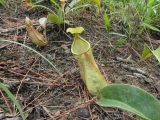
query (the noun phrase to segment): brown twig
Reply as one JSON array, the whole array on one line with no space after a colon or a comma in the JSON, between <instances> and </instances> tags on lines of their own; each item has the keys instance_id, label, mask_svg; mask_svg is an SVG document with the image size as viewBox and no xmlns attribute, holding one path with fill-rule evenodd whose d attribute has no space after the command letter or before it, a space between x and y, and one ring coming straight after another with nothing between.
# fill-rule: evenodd
<instances>
[{"instance_id":1,"label":"brown twig","mask_svg":"<svg viewBox=\"0 0 160 120\"><path fill-rule=\"evenodd\" d=\"M144 75L147 75L147 73L141 69L139 68L132 67L125 64L121 64L122 67L128 70L133 72L137 72Z\"/></svg>"},{"instance_id":2,"label":"brown twig","mask_svg":"<svg viewBox=\"0 0 160 120\"><path fill-rule=\"evenodd\" d=\"M26 26L24 25L22 25L17 27L5 29L0 29L0 36L2 34L3 35L5 33L12 32L23 29L26 29ZM39 25L37 24L39 23L35 24L32 25L36 26Z\"/></svg>"},{"instance_id":3,"label":"brown twig","mask_svg":"<svg viewBox=\"0 0 160 120\"><path fill-rule=\"evenodd\" d=\"M116 57L116 60L121 62L128 63L134 63L134 61L129 59L124 59L120 57Z\"/></svg>"},{"instance_id":4,"label":"brown twig","mask_svg":"<svg viewBox=\"0 0 160 120\"><path fill-rule=\"evenodd\" d=\"M30 68L25 75L21 81L19 87L18 85L18 89L16 95L16 99L18 95L18 94L23 82L32 68L35 63L36 63L38 59L37 60L36 59Z\"/></svg>"}]
</instances>

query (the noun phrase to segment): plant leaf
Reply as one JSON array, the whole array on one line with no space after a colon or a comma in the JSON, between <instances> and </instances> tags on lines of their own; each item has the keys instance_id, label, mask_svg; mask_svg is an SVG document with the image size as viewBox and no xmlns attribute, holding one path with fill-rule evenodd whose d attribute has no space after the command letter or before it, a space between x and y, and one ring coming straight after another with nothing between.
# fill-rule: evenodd
<instances>
[{"instance_id":1,"label":"plant leaf","mask_svg":"<svg viewBox=\"0 0 160 120\"><path fill-rule=\"evenodd\" d=\"M160 64L160 47L159 47L155 50L151 50L147 44L144 44L144 47L143 52L141 58L141 60L145 60L153 55L153 57L154 55Z\"/></svg>"},{"instance_id":2,"label":"plant leaf","mask_svg":"<svg viewBox=\"0 0 160 120\"><path fill-rule=\"evenodd\" d=\"M25 120L26 117L25 116L23 113L23 111L18 101L19 100L16 100L15 96L10 92L6 85L0 82L0 87L7 95L12 101L15 105L19 111L21 116L22 116L23 120Z\"/></svg>"},{"instance_id":3,"label":"plant leaf","mask_svg":"<svg viewBox=\"0 0 160 120\"><path fill-rule=\"evenodd\" d=\"M96 4L97 4L97 5L100 9L101 0L88 0L90 1Z\"/></svg>"},{"instance_id":4,"label":"plant leaf","mask_svg":"<svg viewBox=\"0 0 160 120\"><path fill-rule=\"evenodd\" d=\"M111 35L116 35L122 37L128 37L124 34L113 32L108 33Z\"/></svg>"},{"instance_id":5,"label":"plant leaf","mask_svg":"<svg viewBox=\"0 0 160 120\"><path fill-rule=\"evenodd\" d=\"M42 8L53 14L55 14L55 12L53 11L48 7L41 5L33 5L31 9L28 10L32 10L34 8Z\"/></svg>"},{"instance_id":6,"label":"plant leaf","mask_svg":"<svg viewBox=\"0 0 160 120\"><path fill-rule=\"evenodd\" d=\"M57 8L62 10L62 9L59 5L55 0L49 0L53 3L51 4L54 4Z\"/></svg>"},{"instance_id":7,"label":"plant leaf","mask_svg":"<svg viewBox=\"0 0 160 120\"><path fill-rule=\"evenodd\" d=\"M160 30L157 28L149 24L145 23L141 24L145 27L146 27L154 31L160 32Z\"/></svg>"},{"instance_id":8,"label":"plant leaf","mask_svg":"<svg viewBox=\"0 0 160 120\"><path fill-rule=\"evenodd\" d=\"M147 44L144 44L143 52L142 53L141 60L145 60L153 55L152 50L149 48Z\"/></svg>"},{"instance_id":9,"label":"plant leaf","mask_svg":"<svg viewBox=\"0 0 160 120\"><path fill-rule=\"evenodd\" d=\"M159 62L160 64L160 47L156 48L158 49L152 51L153 54Z\"/></svg>"},{"instance_id":10,"label":"plant leaf","mask_svg":"<svg viewBox=\"0 0 160 120\"><path fill-rule=\"evenodd\" d=\"M160 120L160 101L159 101L152 95L148 93L144 90L137 87L131 85L121 84L112 84L114 85L109 85L105 87L101 90L99 95L100 99L98 101L97 99L97 104L101 106L108 107L117 107L126 110L135 114L145 119L150 120Z\"/></svg>"},{"instance_id":11,"label":"plant leaf","mask_svg":"<svg viewBox=\"0 0 160 120\"><path fill-rule=\"evenodd\" d=\"M149 0L146 6L147 7L152 7L153 3L154 5L155 0Z\"/></svg>"},{"instance_id":12,"label":"plant leaf","mask_svg":"<svg viewBox=\"0 0 160 120\"><path fill-rule=\"evenodd\" d=\"M66 10L65 13L66 14L72 11L72 12L82 8L86 8L93 7L92 4L86 4L88 3L84 4L76 5L73 7L68 9L64 9Z\"/></svg>"},{"instance_id":13,"label":"plant leaf","mask_svg":"<svg viewBox=\"0 0 160 120\"><path fill-rule=\"evenodd\" d=\"M80 4L81 0L72 0L69 4L69 6L68 4L65 10L65 14L69 12L69 10L70 12L72 8L73 10L73 7L77 6L79 2Z\"/></svg>"},{"instance_id":14,"label":"plant leaf","mask_svg":"<svg viewBox=\"0 0 160 120\"><path fill-rule=\"evenodd\" d=\"M49 13L48 16L48 20L53 23L59 25L63 24L64 22L63 18L55 14L51 13Z\"/></svg>"},{"instance_id":15,"label":"plant leaf","mask_svg":"<svg viewBox=\"0 0 160 120\"><path fill-rule=\"evenodd\" d=\"M110 21L107 14L105 13L103 17L105 25L107 32L110 28Z\"/></svg>"},{"instance_id":16,"label":"plant leaf","mask_svg":"<svg viewBox=\"0 0 160 120\"><path fill-rule=\"evenodd\" d=\"M0 0L0 4L5 7L7 7L6 1L4 0Z\"/></svg>"}]
</instances>

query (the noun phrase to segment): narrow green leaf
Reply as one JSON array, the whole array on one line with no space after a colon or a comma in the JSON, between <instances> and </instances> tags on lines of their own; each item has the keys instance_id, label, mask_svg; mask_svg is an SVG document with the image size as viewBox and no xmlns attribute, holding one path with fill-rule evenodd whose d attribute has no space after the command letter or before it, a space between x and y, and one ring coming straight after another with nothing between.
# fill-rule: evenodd
<instances>
[{"instance_id":1,"label":"narrow green leaf","mask_svg":"<svg viewBox=\"0 0 160 120\"><path fill-rule=\"evenodd\" d=\"M150 7L154 4L155 0L149 0L147 4L147 7Z\"/></svg>"},{"instance_id":2,"label":"narrow green leaf","mask_svg":"<svg viewBox=\"0 0 160 120\"><path fill-rule=\"evenodd\" d=\"M97 100L97 104L101 106L108 107L117 107L126 110L135 114L143 118L143 119L150 120L160 120L160 101L158 101L155 97L144 90L137 87L131 85L121 84L112 84L114 85L109 85L104 88L100 91L99 98L101 99Z\"/></svg>"},{"instance_id":3,"label":"narrow green leaf","mask_svg":"<svg viewBox=\"0 0 160 120\"><path fill-rule=\"evenodd\" d=\"M155 50L151 50L147 44L144 44L143 54L142 52L141 60L145 60L150 57L152 56L156 57L156 58L160 64L160 47L159 47Z\"/></svg>"},{"instance_id":4,"label":"narrow green leaf","mask_svg":"<svg viewBox=\"0 0 160 120\"><path fill-rule=\"evenodd\" d=\"M153 4L154 4L155 0L148 0L148 3L146 0L147 4L144 6L144 10L146 10L148 7L148 9L152 8ZM149 12L148 10L147 12Z\"/></svg>"},{"instance_id":5,"label":"narrow green leaf","mask_svg":"<svg viewBox=\"0 0 160 120\"><path fill-rule=\"evenodd\" d=\"M53 23L59 25L63 24L64 23L63 18L55 14L53 14L49 13L48 16L48 20Z\"/></svg>"},{"instance_id":6,"label":"narrow green leaf","mask_svg":"<svg viewBox=\"0 0 160 120\"><path fill-rule=\"evenodd\" d=\"M56 13L49 8L45 6L41 5L33 5L31 9L28 10L31 10L35 8L42 8L53 14L54 14Z\"/></svg>"},{"instance_id":7,"label":"narrow green leaf","mask_svg":"<svg viewBox=\"0 0 160 120\"><path fill-rule=\"evenodd\" d=\"M156 50L152 51L153 54L159 62L160 64L160 48L159 46Z\"/></svg>"},{"instance_id":8,"label":"narrow green leaf","mask_svg":"<svg viewBox=\"0 0 160 120\"><path fill-rule=\"evenodd\" d=\"M8 6L5 0L0 0L0 5L1 5L6 8L8 7Z\"/></svg>"},{"instance_id":9,"label":"narrow green leaf","mask_svg":"<svg viewBox=\"0 0 160 120\"><path fill-rule=\"evenodd\" d=\"M90 4L86 4L88 3L84 4L76 5L75 6L69 9L66 9L65 14L67 14L72 11L72 12L78 10L82 8L88 8L93 6Z\"/></svg>"},{"instance_id":10,"label":"narrow green leaf","mask_svg":"<svg viewBox=\"0 0 160 120\"><path fill-rule=\"evenodd\" d=\"M55 0L49 0L53 3L51 4L54 4L57 8L62 10L62 9L59 5Z\"/></svg>"},{"instance_id":11,"label":"narrow green leaf","mask_svg":"<svg viewBox=\"0 0 160 120\"><path fill-rule=\"evenodd\" d=\"M108 15L105 13L103 17L105 25L106 30L108 31L110 28L110 21Z\"/></svg>"},{"instance_id":12,"label":"narrow green leaf","mask_svg":"<svg viewBox=\"0 0 160 120\"><path fill-rule=\"evenodd\" d=\"M128 37L124 34L113 32L108 33L111 35L116 35L122 37Z\"/></svg>"},{"instance_id":13,"label":"narrow green leaf","mask_svg":"<svg viewBox=\"0 0 160 120\"><path fill-rule=\"evenodd\" d=\"M151 51L147 44L144 44L143 52L142 53L141 60L145 60L153 55L152 50Z\"/></svg>"},{"instance_id":14,"label":"narrow green leaf","mask_svg":"<svg viewBox=\"0 0 160 120\"><path fill-rule=\"evenodd\" d=\"M87 2L90 3L96 7L96 12L99 13L101 5L101 0L79 0L83 3L86 4ZM98 9L97 10L97 8L98 8Z\"/></svg>"},{"instance_id":15,"label":"narrow green leaf","mask_svg":"<svg viewBox=\"0 0 160 120\"><path fill-rule=\"evenodd\" d=\"M78 4L78 2L79 4L81 0L72 0L69 4L69 6L68 4L65 10L65 14L69 12L70 10L71 12L71 8L72 10L74 6L75 8Z\"/></svg>"},{"instance_id":16,"label":"narrow green leaf","mask_svg":"<svg viewBox=\"0 0 160 120\"><path fill-rule=\"evenodd\" d=\"M23 111L18 101L19 100L16 100L15 96L10 92L6 85L0 82L0 87L7 95L12 101L15 105L19 111L21 116L22 116L23 120L27 119L26 118L24 114L23 115Z\"/></svg>"},{"instance_id":17,"label":"narrow green leaf","mask_svg":"<svg viewBox=\"0 0 160 120\"><path fill-rule=\"evenodd\" d=\"M101 0L87 0L96 4L97 4L97 5L100 9L100 6Z\"/></svg>"},{"instance_id":18,"label":"narrow green leaf","mask_svg":"<svg viewBox=\"0 0 160 120\"><path fill-rule=\"evenodd\" d=\"M146 27L154 31L160 32L160 30L157 28L149 24L145 23L141 24L145 27Z\"/></svg>"}]
</instances>

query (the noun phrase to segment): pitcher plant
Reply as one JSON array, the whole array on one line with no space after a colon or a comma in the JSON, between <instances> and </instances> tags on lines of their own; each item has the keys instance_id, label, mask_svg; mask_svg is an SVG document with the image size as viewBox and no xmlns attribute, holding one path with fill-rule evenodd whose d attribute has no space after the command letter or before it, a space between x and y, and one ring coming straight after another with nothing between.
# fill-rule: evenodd
<instances>
[{"instance_id":1,"label":"pitcher plant","mask_svg":"<svg viewBox=\"0 0 160 120\"><path fill-rule=\"evenodd\" d=\"M88 42L79 35L79 34L83 32L85 30L81 27L76 27L78 28L69 28L68 27L67 32L71 32L69 33L74 34L74 39L71 47L71 51L75 57L78 62L79 67L80 69L80 73L83 80L87 87L87 88L92 95L97 95L101 89L107 85L107 80L106 82L105 78L100 71L94 59L92 52L90 43Z\"/></svg>"},{"instance_id":2,"label":"pitcher plant","mask_svg":"<svg viewBox=\"0 0 160 120\"><path fill-rule=\"evenodd\" d=\"M97 97L96 103L101 106L106 107L116 107L133 113L144 120L160 120L160 104L159 100L154 97L154 96L142 89L132 85L122 84L107 84L107 82L104 77L101 73L94 59L92 52L90 43L83 39L79 34L83 32L85 30L81 27L78 27L74 28L68 28L67 31L74 35L74 39L71 47L71 51L77 60L80 69L80 73L83 80L89 92L93 95Z\"/></svg>"}]
</instances>

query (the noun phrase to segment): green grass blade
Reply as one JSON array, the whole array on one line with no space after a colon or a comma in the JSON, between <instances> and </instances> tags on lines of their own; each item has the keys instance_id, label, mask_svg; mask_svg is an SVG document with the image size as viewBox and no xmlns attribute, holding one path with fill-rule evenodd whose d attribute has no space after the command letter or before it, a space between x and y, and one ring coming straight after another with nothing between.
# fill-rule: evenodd
<instances>
[{"instance_id":1,"label":"green grass blade","mask_svg":"<svg viewBox=\"0 0 160 120\"><path fill-rule=\"evenodd\" d=\"M111 35L114 35L122 37L127 37L127 35L119 33L113 32L108 33Z\"/></svg>"},{"instance_id":2,"label":"green grass blade","mask_svg":"<svg viewBox=\"0 0 160 120\"><path fill-rule=\"evenodd\" d=\"M80 9L85 8L93 7L93 5L89 4L85 3L87 4L84 4L80 5L82 4L74 6L73 8L67 9L66 8L65 14L67 14L72 11L72 12Z\"/></svg>"},{"instance_id":3,"label":"green grass blade","mask_svg":"<svg viewBox=\"0 0 160 120\"><path fill-rule=\"evenodd\" d=\"M0 87L7 95L12 101L15 105L17 109L18 109L21 116L22 116L23 120L27 119L26 118L20 105L18 101L19 100L16 100L15 96L10 92L6 85L0 82Z\"/></svg>"},{"instance_id":4,"label":"green grass blade","mask_svg":"<svg viewBox=\"0 0 160 120\"><path fill-rule=\"evenodd\" d=\"M63 17L59 16L56 14L50 14L49 12L47 19L48 17L48 20L54 24L60 25L64 23Z\"/></svg>"},{"instance_id":5,"label":"green grass blade","mask_svg":"<svg viewBox=\"0 0 160 120\"><path fill-rule=\"evenodd\" d=\"M141 24L145 27L146 27L154 31L160 32L160 30L157 28L149 24L145 23Z\"/></svg>"},{"instance_id":6,"label":"green grass blade","mask_svg":"<svg viewBox=\"0 0 160 120\"><path fill-rule=\"evenodd\" d=\"M77 6L79 2L80 4L81 0L72 0L66 8L65 10L65 14L66 14L70 11L71 11L72 8Z\"/></svg>"},{"instance_id":7,"label":"green grass blade","mask_svg":"<svg viewBox=\"0 0 160 120\"><path fill-rule=\"evenodd\" d=\"M110 21L108 15L105 13L103 17L105 25L106 30L108 31L110 28Z\"/></svg>"},{"instance_id":8,"label":"green grass blade","mask_svg":"<svg viewBox=\"0 0 160 120\"><path fill-rule=\"evenodd\" d=\"M50 0L57 8L63 11L62 9L59 5L55 0Z\"/></svg>"},{"instance_id":9,"label":"green grass blade","mask_svg":"<svg viewBox=\"0 0 160 120\"><path fill-rule=\"evenodd\" d=\"M44 56L43 55L32 48L24 44L13 41L7 40L3 40L5 39L0 38L0 41L7 42L19 45L28 49L29 50L30 50L37 54L50 64L56 71L57 73L61 74L57 68L54 66L56 65L54 65Z\"/></svg>"},{"instance_id":10,"label":"green grass blade","mask_svg":"<svg viewBox=\"0 0 160 120\"><path fill-rule=\"evenodd\" d=\"M28 10L31 10L35 8L42 8L46 10L51 13L55 14L55 12L49 8L45 6L41 5L33 5L31 9Z\"/></svg>"},{"instance_id":11,"label":"green grass blade","mask_svg":"<svg viewBox=\"0 0 160 120\"><path fill-rule=\"evenodd\" d=\"M152 56L153 55L152 51L147 44L144 44L144 46L143 51L141 56L141 60L145 60Z\"/></svg>"},{"instance_id":12,"label":"green grass blade","mask_svg":"<svg viewBox=\"0 0 160 120\"><path fill-rule=\"evenodd\" d=\"M156 48L158 49L152 51L153 55L155 56L159 63L160 63L160 47Z\"/></svg>"},{"instance_id":13,"label":"green grass blade","mask_svg":"<svg viewBox=\"0 0 160 120\"><path fill-rule=\"evenodd\" d=\"M0 5L1 5L6 8L7 8L7 5L5 0L0 0Z\"/></svg>"}]
</instances>

